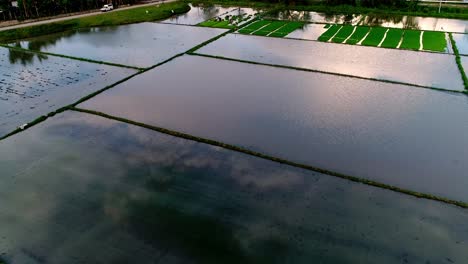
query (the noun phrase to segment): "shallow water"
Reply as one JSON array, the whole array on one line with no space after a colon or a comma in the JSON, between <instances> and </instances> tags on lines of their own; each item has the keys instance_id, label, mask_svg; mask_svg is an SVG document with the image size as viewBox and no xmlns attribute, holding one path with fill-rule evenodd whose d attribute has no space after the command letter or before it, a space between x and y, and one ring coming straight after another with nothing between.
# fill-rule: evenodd
<instances>
[{"instance_id":1,"label":"shallow water","mask_svg":"<svg viewBox=\"0 0 468 264\"><path fill-rule=\"evenodd\" d=\"M227 30L221 29L205 28L153 23L141 23L112 27L106 27L94 28L45 36L22 41L20 42L21 46L25 48L78 57L138 67L149 67L168 59L220 34Z\"/></svg>"},{"instance_id":2,"label":"shallow water","mask_svg":"<svg viewBox=\"0 0 468 264\"><path fill-rule=\"evenodd\" d=\"M465 72L465 74L468 74L468 56L461 56L461 62Z\"/></svg>"},{"instance_id":3,"label":"shallow water","mask_svg":"<svg viewBox=\"0 0 468 264\"><path fill-rule=\"evenodd\" d=\"M172 17L161 22L168 23L187 25L195 25L210 19L229 12L235 8L229 7L223 7L214 5L200 6L194 6L190 4L191 9L189 12Z\"/></svg>"},{"instance_id":4,"label":"shallow water","mask_svg":"<svg viewBox=\"0 0 468 264\"><path fill-rule=\"evenodd\" d=\"M309 39L307 40L317 40L319 36L323 34L327 29L325 28L323 24L307 24L302 28L298 29L287 35L286 38Z\"/></svg>"},{"instance_id":5,"label":"shallow water","mask_svg":"<svg viewBox=\"0 0 468 264\"><path fill-rule=\"evenodd\" d=\"M452 34L453 37L455 41L457 47L460 54L464 55L468 55L468 34Z\"/></svg>"},{"instance_id":6,"label":"shallow water","mask_svg":"<svg viewBox=\"0 0 468 264\"><path fill-rule=\"evenodd\" d=\"M37 263L60 264L91 263L96 264L125 263L269 263L438 263L447 261L464 264L468 258L466 248L468 241L467 210L347 181L321 174L302 170L214 147L168 136L149 130L81 113L65 112L0 143L0 209L0 247L4 258L10 263Z\"/></svg>"},{"instance_id":7,"label":"shallow water","mask_svg":"<svg viewBox=\"0 0 468 264\"><path fill-rule=\"evenodd\" d=\"M198 136L236 145L282 158L415 190L468 201L468 194L466 190L468 165L463 158L468 156L468 96L366 80L241 63L187 55L130 80L78 106L117 116Z\"/></svg>"},{"instance_id":8,"label":"shallow water","mask_svg":"<svg viewBox=\"0 0 468 264\"><path fill-rule=\"evenodd\" d=\"M39 56L29 53L14 51L4 48L0 48L0 137L14 130L19 126L74 102L88 94L103 88L136 72L135 70L90 63L51 56Z\"/></svg>"},{"instance_id":9,"label":"shallow water","mask_svg":"<svg viewBox=\"0 0 468 264\"><path fill-rule=\"evenodd\" d=\"M308 41L250 36L238 34L230 34L199 49L197 53L271 64L276 64L350 75L394 81L459 91L464 91L464 86L453 55L445 54L411 51L329 43L324 43L316 41Z\"/></svg>"}]
</instances>

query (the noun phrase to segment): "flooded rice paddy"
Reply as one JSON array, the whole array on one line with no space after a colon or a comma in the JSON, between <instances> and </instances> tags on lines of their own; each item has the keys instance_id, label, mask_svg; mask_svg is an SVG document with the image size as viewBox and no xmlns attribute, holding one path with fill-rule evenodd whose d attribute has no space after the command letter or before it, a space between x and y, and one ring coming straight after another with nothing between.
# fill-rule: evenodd
<instances>
[{"instance_id":1,"label":"flooded rice paddy","mask_svg":"<svg viewBox=\"0 0 468 264\"><path fill-rule=\"evenodd\" d=\"M468 156L468 121L467 117L468 96L373 81L235 62L195 56L185 56L137 77L77 106L137 121L231 144L279 157L339 172L363 177L410 189L468 201L466 172L468 167L463 158ZM174 78L180 72L185 73Z\"/></svg>"},{"instance_id":2,"label":"flooded rice paddy","mask_svg":"<svg viewBox=\"0 0 468 264\"><path fill-rule=\"evenodd\" d=\"M178 54L185 52L191 48L208 40L226 31L223 29L192 27L177 25L152 23L141 23L137 24L109 27L94 28L45 36L19 42L23 48L48 52L83 58L144 68L149 67L164 61Z\"/></svg>"},{"instance_id":3,"label":"flooded rice paddy","mask_svg":"<svg viewBox=\"0 0 468 264\"><path fill-rule=\"evenodd\" d=\"M411 51L405 51L359 46L286 39L260 37L237 34L231 34L201 48L197 53L263 63L296 67L314 70L386 80L459 91L464 91L464 86L453 55Z\"/></svg>"},{"instance_id":4,"label":"flooded rice paddy","mask_svg":"<svg viewBox=\"0 0 468 264\"><path fill-rule=\"evenodd\" d=\"M61 264L89 263L98 264L121 263L203 263L347 263L463 263L468 261L468 244L467 211L459 208L442 204L286 166L234 152L161 134L142 128L82 113L66 112L0 143L0 165L2 169L2 183L0 187L0 246L3 258L10 263L38 263Z\"/></svg>"},{"instance_id":5,"label":"flooded rice paddy","mask_svg":"<svg viewBox=\"0 0 468 264\"><path fill-rule=\"evenodd\" d=\"M114 83L136 72L135 70L73 60L52 56L46 56L0 48L0 137L14 130L21 125L32 121L42 115L46 115L87 95Z\"/></svg>"},{"instance_id":6,"label":"flooded rice paddy","mask_svg":"<svg viewBox=\"0 0 468 264\"><path fill-rule=\"evenodd\" d=\"M453 55L355 46L307 41L228 34L196 52L253 62L249 63L186 54L140 74L82 103L78 107L128 119L128 123L71 110L67 110L0 142L0 264L23 264L214 263L373 263L468 263L468 210L449 204L385 189L379 184L388 184L408 190L468 203L468 163L468 97L461 92L464 87ZM11 44L20 47L136 67L148 67L164 61L227 31L191 26L214 17L258 12L250 8L193 7L189 13L158 23L144 23L115 27L94 28L46 36ZM21 125L72 103L136 72L132 69L0 48L0 137ZM137 122L209 139L279 158L315 167L333 175L337 173L375 181L375 187L233 151L164 134L132 124ZM379 20L355 15L330 17L304 12L284 12L281 19L359 24ZM311 39L323 29L323 24L308 24L301 30L286 37ZM453 34L460 51L464 52L465 35ZM299 67L328 73L289 69L283 66ZM439 91L416 86L436 87L455 91ZM468 56L461 56L463 66L468 70ZM264 66L257 63L278 64L284 67Z\"/></svg>"}]
</instances>

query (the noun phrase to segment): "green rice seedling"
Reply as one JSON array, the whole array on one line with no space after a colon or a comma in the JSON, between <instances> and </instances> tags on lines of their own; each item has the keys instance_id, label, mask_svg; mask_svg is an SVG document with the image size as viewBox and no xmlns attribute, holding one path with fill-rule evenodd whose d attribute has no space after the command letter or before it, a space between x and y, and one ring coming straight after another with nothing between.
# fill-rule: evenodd
<instances>
[{"instance_id":1,"label":"green rice seedling","mask_svg":"<svg viewBox=\"0 0 468 264\"><path fill-rule=\"evenodd\" d=\"M274 32L272 33L268 36L273 37L277 37L281 38L285 37L288 33L282 32Z\"/></svg>"},{"instance_id":2,"label":"green rice seedling","mask_svg":"<svg viewBox=\"0 0 468 264\"><path fill-rule=\"evenodd\" d=\"M387 28L381 27L372 27L369 34L368 33L367 37L363 40L362 45L369 46L378 46L378 45L382 40L387 30Z\"/></svg>"},{"instance_id":3,"label":"green rice seedling","mask_svg":"<svg viewBox=\"0 0 468 264\"><path fill-rule=\"evenodd\" d=\"M254 35L258 35L265 36L278 29L282 27L288 23L284 21L275 21L270 24L253 33Z\"/></svg>"},{"instance_id":4,"label":"green rice seedling","mask_svg":"<svg viewBox=\"0 0 468 264\"><path fill-rule=\"evenodd\" d=\"M238 30L238 33L245 34L247 34L247 35L252 33L253 31L254 30L245 29L242 29Z\"/></svg>"},{"instance_id":5,"label":"green rice seedling","mask_svg":"<svg viewBox=\"0 0 468 264\"><path fill-rule=\"evenodd\" d=\"M271 23L271 21L265 20L260 20L251 24L244 28L242 29L250 30L254 31L259 29Z\"/></svg>"},{"instance_id":6,"label":"green rice seedling","mask_svg":"<svg viewBox=\"0 0 468 264\"><path fill-rule=\"evenodd\" d=\"M368 33L370 28L368 27L362 26L358 26L355 31L346 42L348 44L356 44L364 38L367 33Z\"/></svg>"},{"instance_id":7,"label":"green rice seedling","mask_svg":"<svg viewBox=\"0 0 468 264\"><path fill-rule=\"evenodd\" d=\"M420 46L420 37L421 31L417 30L405 30L403 37L403 41L400 47L402 49L408 49L415 50L419 50Z\"/></svg>"},{"instance_id":8,"label":"green rice seedling","mask_svg":"<svg viewBox=\"0 0 468 264\"><path fill-rule=\"evenodd\" d=\"M337 43L343 43L345 39L349 37L352 34L355 27L350 25L344 25L339 32L335 35L331 41Z\"/></svg>"},{"instance_id":9,"label":"green rice seedling","mask_svg":"<svg viewBox=\"0 0 468 264\"><path fill-rule=\"evenodd\" d=\"M446 51L447 43L444 32L426 31L425 31L423 35L423 49L426 50L437 51L442 52Z\"/></svg>"},{"instance_id":10,"label":"green rice seedling","mask_svg":"<svg viewBox=\"0 0 468 264\"><path fill-rule=\"evenodd\" d=\"M403 29L391 28L387 33L386 37L381 46L381 47L390 48L396 48L401 40L401 39L403 35Z\"/></svg>"},{"instance_id":11,"label":"green rice seedling","mask_svg":"<svg viewBox=\"0 0 468 264\"><path fill-rule=\"evenodd\" d=\"M318 39L319 41L323 41L325 42L329 40L341 27L341 25L332 25L332 26L328 28L328 30L321 35Z\"/></svg>"}]
</instances>

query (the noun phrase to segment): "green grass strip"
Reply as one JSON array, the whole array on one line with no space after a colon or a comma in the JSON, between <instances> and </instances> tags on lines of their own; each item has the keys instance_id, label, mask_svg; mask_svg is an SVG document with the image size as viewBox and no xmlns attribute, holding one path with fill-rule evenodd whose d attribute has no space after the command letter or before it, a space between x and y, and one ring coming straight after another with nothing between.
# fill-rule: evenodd
<instances>
[{"instance_id":1,"label":"green grass strip","mask_svg":"<svg viewBox=\"0 0 468 264\"><path fill-rule=\"evenodd\" d=\"M401 40L404 31L401 29L394 28L390 28L387 33L386 37L381 46L381 47L390 48L397 48L398 45Z\"/></svg>"},{"instance_id":2,"label":"green grass strip","mask_svg":"<svg viewBox=\"0 0 468 264\"><path fill-rule=\"evenodd\" d=\"M449 33L449 37L451 42L452 47L454 52L457 65L461 74L462 79L464 84L465 89L468 93L468 79L462 63L458 48L457 47L454 39L452 33Z\"/></svg>"},{"instance_id":3,"label":"green grass strip","mask_svg":"<svg viewBox=\"0 0 468 264\"><path fill-rule=\"evenodd\" d=\"M350 25L344 25L339 32L335 35L331 41L335 43L343 43L345 39L349 37L352 34L355 27Z\"/></svg>"},{"instance_id":4,"label":"green grass strip","mask_svg":"<svg viewBox=\"0 0 468 264\"><path fill-rule=\"evenodd\" d=\"M272 156L233 145L210 139L200 137L160 127L146 124L123 118L109 115L101 112L78 108L71 108L70 110L103 117L109 119L133 125L149 129L172 136L215 146L271 161L320 173L363 184L396 192L413 196L418 198L422 198L436 201L454 205L464 208L468 208L468 203L467 203L433 195L414 191L362 178L333 171L280 158Z\"/></svg>"},{"instance_id":5,"label":"green grass strip","mask_svg":"<svg viewBox=\"0 0 468 264\"><path fill-rule=\"evenodd\" d=\"M403 37L403 41L400 47L402 49L419 50L420 46L420 37L421 31L417 30L405 30L404 33Z\"/></svg>"},{"instance_id":6,"label":"green grass strip","mask_svg":"<svg viewBox=\"0 0 468 264\"><path fill-rule=\"evenodd\" d=\"M381 27L372 27L369 34L367 36L363 41L361 44L367 46L378 46L378 45L382 40L387 30L387 28Z\"/></svg>"},{"instance_id":7,"label":"green grass strip","mask_svg":"<svg viewBox=\"0 0 468 264\"><path fill-rule=\"evenodd\" d=\"M423 49L426 50L434 51L443 52L445 51L447 47L447 43L446 39L445 34L444 32L429 31L425 31L423 35Z\"/></svg>"},{"instance_id":8,"label":"green grass strip","mask_svg":"<svg viewBox=\"0 0 468 264\"><path fill-rule=\"evenodd\" d=\"M339 25L332 25L317 39L320 41L326 42L342 27Z\"/></svg>"},{"instance_id":9,"label":"green grass strip","mask_svg":"<svg viewBox=\"0 0 468 264\"><path fill-rule=\"evenodd\" d=\"M271 21L263 20L258 20L251 24L243 28L243 29L247 30L251 30L254 31L259 29L271 23Z\"/></svg>"},{"instance_id":10,"label":"green grass strip","mask_svg":"<svg viewBox=\"0 0 468 264\"><path fill-rule=\"evenodd\" d=\"M363 39L368 32L370 28L371 27L363 26L358 26L355 31L346 42L348 44L356 44Z\"/></svg>"},{"instance_id":11,"label":"green grass strip","mask_svg":"<svg viewBox=\"0 0 468 264\"><path fill-rule=\"evenodd\" d=\"M20 28L2 31L0 31L0 42L8 42L14 40L34 37L49 34L84 28L106 26L111 26L159 20L167 18L177 14L185 13L190 10L190 6L182 1L158 5L146 6L125 10L116 10L112 12L105 13L91 16L78 18L62 21Z\"/></svg>"},{"instance_id":12,"label":"green grass strip","mask_svg":"<svg viewBox=\"0 0 468 264\"><path fill-rule=\"evenodd\" d=\"M252 34L257 35L265 36L283 26L288 23L284 21L273 21L273 22L264 27L257 31Z\"/></svg>"}]
</instances>

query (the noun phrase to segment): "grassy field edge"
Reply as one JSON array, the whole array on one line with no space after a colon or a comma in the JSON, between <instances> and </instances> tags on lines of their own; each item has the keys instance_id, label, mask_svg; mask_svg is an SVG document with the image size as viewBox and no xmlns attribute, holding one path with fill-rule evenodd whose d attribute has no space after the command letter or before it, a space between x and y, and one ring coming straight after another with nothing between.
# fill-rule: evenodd
<instances>
[{"instance_id":1,"label":"grassy field edge","mask_svg":"<svg viewBox=\"0 0 468 264\"><path fill-rule=\"evenodd\" d=\"M26 27L0 31L0 42L6 43L5 42L33 37L83 28L106 26L114 26L142 22L149 22L164 19L176 14L186 13L190 10L190 6L183 2L172 2L174 3L160 4L152 6L147 6L131 9L100 14L81 18L77 18L63 21Z\"/></svg>"}]
</instances>

